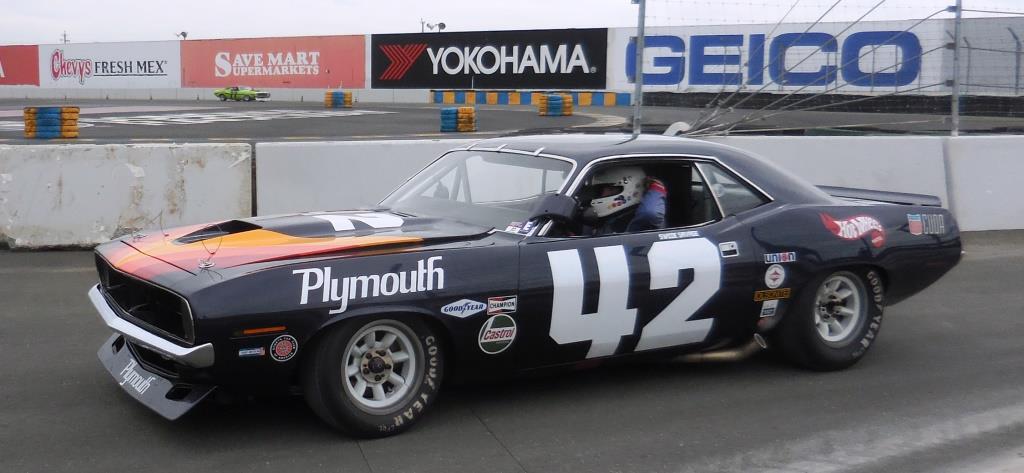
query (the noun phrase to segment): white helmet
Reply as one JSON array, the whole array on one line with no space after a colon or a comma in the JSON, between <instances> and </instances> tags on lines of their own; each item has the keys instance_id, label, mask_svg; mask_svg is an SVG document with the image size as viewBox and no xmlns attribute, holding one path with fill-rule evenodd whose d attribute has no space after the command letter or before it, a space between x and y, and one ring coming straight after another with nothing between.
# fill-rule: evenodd
<instances>
[{"instance_id":1,"label":"white helmet","mask_svg":"<svg viewBox=\"0 0 1024 473\"><path fill-rule=\"evenodd\" d=\"M607 217L639 204L643 195L646 174L641 167L614 167L599 172L592 178L589 191L593 197L587 213L599 218Z\"/></svg>"}]
</instances>

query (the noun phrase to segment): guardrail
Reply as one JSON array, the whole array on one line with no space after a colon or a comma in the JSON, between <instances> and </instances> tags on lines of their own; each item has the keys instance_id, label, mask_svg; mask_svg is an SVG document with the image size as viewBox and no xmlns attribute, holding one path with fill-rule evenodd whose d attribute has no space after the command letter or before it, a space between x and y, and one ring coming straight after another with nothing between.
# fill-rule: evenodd
<instances>
[{"instance_id":1,"label":"guardrail","mask_svg":"<svg viewBox=\"0 0 1024 473\"><path fill-rule=\"evenodd\" d=\"M23 248L87 246L142 229L167 227L249 216L317 210L333 210L373 206L396 186L448 149L464 146L476 140L422 140L243 144L0 146L0 246ZM748 150L816 184L937 195L956 217L962 231L1024 229L1024 188L1018 181L1024 174L1024 162L1018 154L1024 146L1024 136L992 136L984 137L744 137L716 139L721 143Z\"/></svg>"}]
</instances>

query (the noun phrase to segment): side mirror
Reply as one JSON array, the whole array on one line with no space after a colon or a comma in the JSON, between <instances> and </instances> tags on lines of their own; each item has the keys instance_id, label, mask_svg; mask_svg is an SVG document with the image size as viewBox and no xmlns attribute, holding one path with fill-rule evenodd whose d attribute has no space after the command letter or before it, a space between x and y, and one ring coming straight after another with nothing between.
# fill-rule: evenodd
<instances>
[{"instance_id":1,"label":"side mirror","mask_svg":"<svg viewBox=\"0 0 1024 473\"><path fill-rule=\"evenodd\" d=\"M577 214L579 206L576 200L572 197L561 194L551 194L544 197L535 208L530 220L541 218L549 218L555 221L566 222L574 220Z\"/></svg>"}]
</instances>

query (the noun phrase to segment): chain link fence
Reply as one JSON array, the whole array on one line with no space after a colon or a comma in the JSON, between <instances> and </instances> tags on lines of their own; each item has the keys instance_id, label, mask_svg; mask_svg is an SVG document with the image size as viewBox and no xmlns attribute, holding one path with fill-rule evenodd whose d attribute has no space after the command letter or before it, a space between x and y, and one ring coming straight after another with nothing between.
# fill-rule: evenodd
<instances>
[{"instance_id":1,"label":"chain link fence","mask_svg":"<svg viewBox=\"0 0 1024 473\"><path fill-rule=\"evenodd\" d=\"M1024 133L1024 2L1013 0L926 0L829 0L825 1L751 0L647 0L643 65L644 125L653 129L683 120L692 135L779 134L927 134Z\"/></svg>"}]
</instances>

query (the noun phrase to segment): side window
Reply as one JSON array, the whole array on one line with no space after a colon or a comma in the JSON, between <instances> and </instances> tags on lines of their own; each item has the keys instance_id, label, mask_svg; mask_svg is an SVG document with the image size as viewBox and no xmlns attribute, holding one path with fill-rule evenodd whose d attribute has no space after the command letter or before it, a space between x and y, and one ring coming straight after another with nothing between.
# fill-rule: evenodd
<instances>
[{"instance_id":1,"label":"side window","mask_svg":"<svg viewBox=\"0 0 1024 473\"><path fill-rule=\"evenodd\" d=\"M723 169L713 164L701 162L696 164L707 180L704 185L721 207L723 215L734 215L755 208L768 202L767 198L745 184Z\"/></svg>"}]
</instances>

